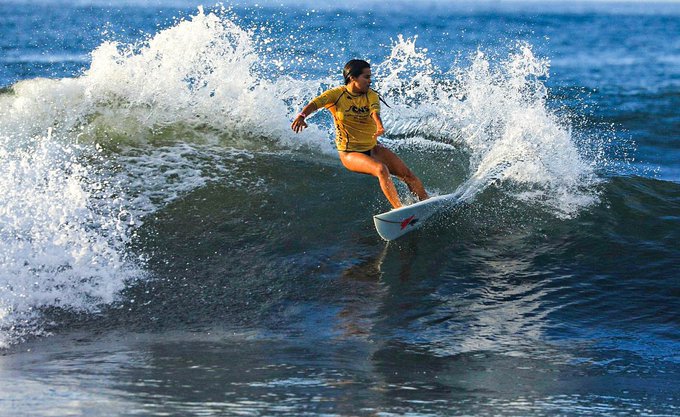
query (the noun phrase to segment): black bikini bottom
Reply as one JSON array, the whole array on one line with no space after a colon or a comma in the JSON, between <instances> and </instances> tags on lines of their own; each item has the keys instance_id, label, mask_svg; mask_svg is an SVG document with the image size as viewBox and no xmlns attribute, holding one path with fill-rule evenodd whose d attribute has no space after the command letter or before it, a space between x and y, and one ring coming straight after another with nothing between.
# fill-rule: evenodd
<instances>
[{"instance_id":1,"label":"black bikini bottom","mask_svg":"<svg viewBox=\"0 0 680 417\"><path fill-rule=\"evenodd\" d=\"M350 153L361 153L368 156L371 156L372 149L365 151L343 151L341 152Z\"/></svg>"},{"instance_id":2,"label":"black bikini bottom","mask_svg":"<svg viewBox=\"0 0 680 417\"><path fill-rule=\"evenodd\" d=\"M372 152L375 147L365 151L357 151L341 150L343 151L338 150L339 152L346 153L361 153L365 155L370 157L372 156L371 154Z\"/></svg>"}]
</instances>

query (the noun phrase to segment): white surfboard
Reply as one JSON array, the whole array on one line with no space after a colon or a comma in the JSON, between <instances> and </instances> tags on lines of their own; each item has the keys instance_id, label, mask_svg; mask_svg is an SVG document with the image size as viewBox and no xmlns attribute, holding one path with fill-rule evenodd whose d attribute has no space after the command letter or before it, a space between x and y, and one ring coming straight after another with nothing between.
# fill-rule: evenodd
<instances>
[{"instance_id":1,"label":"white surfboard","mask_svg":"<svg viewBox=\"0 0 680 417\"><path fill-rule=\"evenodd\" d=\"M378 233L384 240L388 241L393 240L423 225L426 220L434 214L442 207L446 205L456 204L456 193L438 196L406 206L373 216L376 229Z\"/></svg>"}]
</instances>

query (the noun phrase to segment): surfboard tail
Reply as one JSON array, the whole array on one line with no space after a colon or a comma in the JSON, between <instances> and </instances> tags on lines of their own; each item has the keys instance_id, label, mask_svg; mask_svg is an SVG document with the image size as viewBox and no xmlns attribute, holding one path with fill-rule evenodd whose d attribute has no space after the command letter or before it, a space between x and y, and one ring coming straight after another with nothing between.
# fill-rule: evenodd
<instances>
[{"instance_id":1,"label":"surfboard tail","mask_svg":"<svg viewBox=\"0 0 680 417\"><path fill-rule=\"evenodd\" d=\"M384 240L389 241L396 239L409 232L422 226L427 219L434 214L434 210L423 213L413 214L403 217L398 217L392 216L388 219L383 216L385 214L389 214L389 212L382 215L377 215L373 217L375 226L378 233Z\"/></svg>"},{"instance_id":2,"label":"surfboard tail","mask_svg":"<svg viewBox=\"0 0 680 417\"><path fill-rule=\"evenodd\" d=\"M443 206L455 196L451 195L439 196L404 207L373 216L376 230L383 240L390 241L396 239L411 231L416 229L423 225L425 221L439 210Z\"/></svg>"}]
</instances>

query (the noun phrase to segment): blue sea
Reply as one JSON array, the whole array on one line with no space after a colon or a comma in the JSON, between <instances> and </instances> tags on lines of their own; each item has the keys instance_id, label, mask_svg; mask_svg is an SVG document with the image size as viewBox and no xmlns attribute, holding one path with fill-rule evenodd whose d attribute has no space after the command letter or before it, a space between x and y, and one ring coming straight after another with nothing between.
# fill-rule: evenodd
<instances>
[{"instance_id":1,"label":"blue sea","mask_svg":"<svg viewBox=\"0 0 680 417\"><path fill-rule=\"evenodd\" d=\"M0 415L171 416L679 416L680 408L680 2L424 1L255 1L209 4L186 0L3 0L0 4ZM318 93L342 83L342 66L353 57L371 62L374 87L383 97L384 144L398 154L422 180L431 195L458 193L462 204L445 207L421 228L393 242L383 242L374 230L372 216L390 209L374 177L348 173L337 159L331 115L321 111L308 118L309 128L296 136L289 127L293 117ZM414 202L406 187L397 184L402 201Z\"/></svg>"}]
</instances>

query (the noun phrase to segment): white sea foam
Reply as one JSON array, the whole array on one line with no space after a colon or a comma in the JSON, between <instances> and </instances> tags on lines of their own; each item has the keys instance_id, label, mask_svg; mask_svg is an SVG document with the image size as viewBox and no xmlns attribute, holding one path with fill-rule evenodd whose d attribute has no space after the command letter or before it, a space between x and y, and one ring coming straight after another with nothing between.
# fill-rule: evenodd
<instances>
[{"instance_id":1,"label":"white sea foam","mask_svg":"<svg viewBox=\"0 0 680 417\"><path fill-rule=\"evenodd\" d=\"M136 221L124 207L124 202L116 196L116 186L100 178L92 168L81 162L81 148L65 144L51 136L37 137L30 148L21 150L0 147L0 213L0 348L24 335L41 333L43 328L38 314L41 308L56 306L77 311L94 311L101 303L110 303L129 279L143 276L136 262L128 258L125 249Z\"/></svg>"},{"instance_id":2,"label":"white sea foam","mask_svg":"<svg viewBox=\"0 0 680 417\"><path fill-rule=\"evenodd\" d=\"M217 172L238 184L235 171L216 160L228 154L236 158L251 158L253 153L275 149L294 150L304 145L320 155L334 155L331 127L312 117L309 129L296 136L290 129L290 118L333 79L296 79L262 70L269 59L258 54L253 33L239 27L223 13L206 13L200 8L197 14L136 44L104 43L92 52L90 68L79 77L56 80L36 79L14 84L12 93L0 95L0 169L5 173L0 180L0 262L0 344L11 343L23 334L41 333L39 309L54 306L89 312L114 299L129 280L143 276L142 265L127 251L143 216L203 185ZM579 151L568 126L548 109L544 78L548 76L549 61L534 56L529 45L521 44L504 60L492 59L481 51L465 64L455 62L451 71L443 72L433 66L426 50L417 48L415 39L397 38L387 60L374 64L378 89L393 105L383 111L389 142L417 149L424 146L443 152L462 147L470 156L470 173L457 192L471 201L491 183L502 181L505 192L553 211L558 216L571 217L598 199L591 186L596 181L595 168ZM451 192L462 179L451 179ZM157 140L171 142L162 146L153 143ZM218 146L225 152L210 152ZM53 127L55 136L45 135Z\"/></svg>"}]
</instances>

